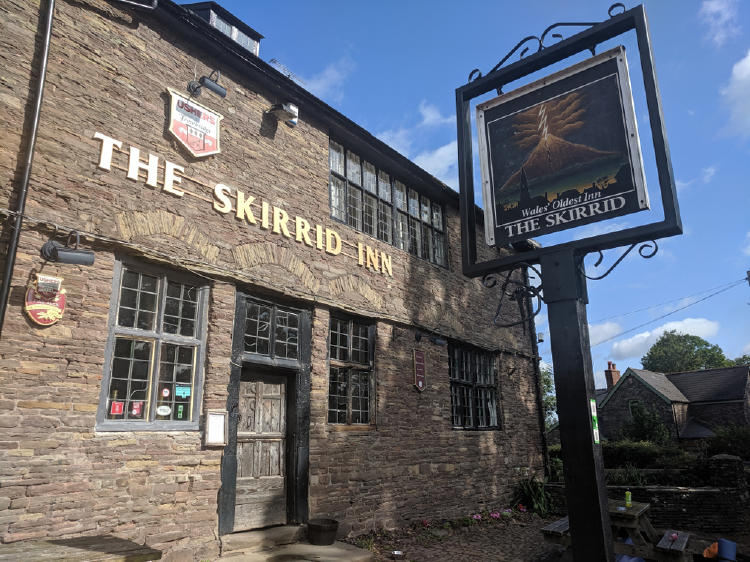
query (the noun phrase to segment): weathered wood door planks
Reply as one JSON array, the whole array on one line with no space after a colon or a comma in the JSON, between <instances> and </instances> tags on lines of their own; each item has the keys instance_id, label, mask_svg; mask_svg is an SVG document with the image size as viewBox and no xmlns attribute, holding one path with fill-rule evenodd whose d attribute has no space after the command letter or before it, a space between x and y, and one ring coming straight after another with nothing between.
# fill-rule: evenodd
<instances>
[{"instance_id":1,"label":"weathered wood door planks","mask_svg":"<svg viewBox=\"0 0 750 562\"><path fill-rule=\"evenodd\" d=\"M262 374L243 374L239 390L239 407L240 417L237 435L237 465L234 531L245 530L287 523L287 507L285 473L286 421L286 385L284 377Z\"/></svg>"}]
</instances>

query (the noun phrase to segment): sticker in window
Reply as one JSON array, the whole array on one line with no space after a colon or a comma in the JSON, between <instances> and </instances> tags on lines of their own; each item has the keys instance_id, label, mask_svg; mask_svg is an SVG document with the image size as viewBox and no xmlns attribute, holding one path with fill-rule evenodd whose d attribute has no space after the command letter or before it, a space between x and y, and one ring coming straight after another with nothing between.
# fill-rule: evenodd
<instances>
[{"instance_id":1,"label":"sticker in window","mask_svg":"<svg viewBox=\"0 0 750 562\"><path fill-rule=\"evenodd\" d=\"M178 398L188 398L191 394L191 388L192 387L188 386L177 385L175 389L175 396Z\"/></svg>"},{"instance_id":2,"label":"sticker in window","mask_svg":"<svg viewBox=\"0 0 750 562\"><path fill-rule=\"evenodd\" d=\"M122 415L124 411L124 402L120 401L114 401L111 403L110 410L110 414L115 415Z\"/></svg>"}]
</instances>

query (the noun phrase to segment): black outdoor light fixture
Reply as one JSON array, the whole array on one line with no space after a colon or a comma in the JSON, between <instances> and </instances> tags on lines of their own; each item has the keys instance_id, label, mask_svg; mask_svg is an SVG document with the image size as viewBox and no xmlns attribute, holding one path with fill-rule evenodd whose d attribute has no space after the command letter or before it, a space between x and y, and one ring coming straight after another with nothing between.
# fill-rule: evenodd
<instances>
[{"instance_id":1,"label":"black outdoor light fixture","mask_svg":"<svg viewBox=\"0 0 750 562\"><path fill-rule=\"evenodd\" d=\"M439 346L443 346L447 345L447 340L439 336L432 334L428 334L419 330L415 331L415 341L420 342L422 338L426 336L430 342L434 344Z\"/></svg>"},{"instance_id":2,"label":"black outdoor light fixture","mask_svg":"<svg viewBox=\"0 0 750 562\"><path fill-rule=\"evenodd\" d=\"M226 89L222 86L218 84L221 75L219 70L213 70L209 76L203 76L198 80L190 81L187 86L187 91L194 97L199 97L201 93L202 88L205 87L219 96L223 98L226 97ZM216 76L214 80L214 75Z\"/></svg>"},{"instance_id":3,"label":"black outdoor light fixture","mask_svg":"<svg viewBox=\"0 0 750 562\"><path fill-rule=\"evenodd\" d=\"M47 261L76 265L89 266L93 264L95 259L94 251L78 249L80 239L79 232L71 232L65 245L53 240L47 241L42 247L40 251L43 258ZM70 246L71 239L75 234L75 245L72 249Z\"/></svg>"}]
</instances>

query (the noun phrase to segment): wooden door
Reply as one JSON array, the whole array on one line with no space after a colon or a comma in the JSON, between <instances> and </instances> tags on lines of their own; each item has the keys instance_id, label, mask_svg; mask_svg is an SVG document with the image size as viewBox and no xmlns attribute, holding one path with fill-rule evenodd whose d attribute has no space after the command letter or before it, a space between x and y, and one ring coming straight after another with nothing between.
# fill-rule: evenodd
<instances>
[{"instance_id":1,"label":"wooden door","mask_svg":"<svg viewBox=\"0 0 750 562\"><path fill-rule=\"evenodd\" d=\"M240 382L239 393L239 419L237 433L237 465L234 531L245 530L287 523L287 504L285 474L286 420L286 386L284 377L262 374L255 374L244 371Z\"/></svg>"}]
</instances>

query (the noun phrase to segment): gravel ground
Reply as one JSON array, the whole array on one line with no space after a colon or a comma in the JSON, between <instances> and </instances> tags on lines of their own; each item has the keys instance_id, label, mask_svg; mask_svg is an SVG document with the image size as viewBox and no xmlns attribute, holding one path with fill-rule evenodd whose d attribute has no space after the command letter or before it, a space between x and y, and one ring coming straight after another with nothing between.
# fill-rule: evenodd
<instances>
[{"instance_id":1,"label":"gravel ground","mask_svg":"<svg viewBox=\"0 0 750 562\"><path fill-rule=\"evenodd\" d=\"M425 526L419 525L409 528L386 532L371 533L349 540L352 544L371 550L379 561L392 560L391 552L398 549L404 553L404 559L416 562L491 562L496 561L519 562L562 562L559 547L544 541L540 529L558 518L557 516L544 519L535 514L516 512L510 520L493 521L457 528L445 528L433 525ZM721 536L738 543L738 561L750 559L750 531L745 533L727 534ZM694 550L706 546L718 538L705 533L693 533L689 545Z\"/></svg>"}]
</instances>

